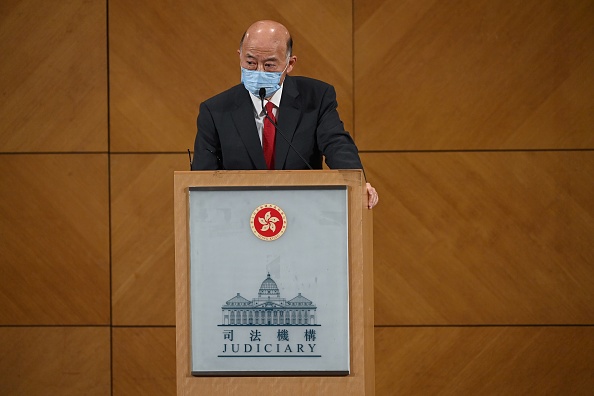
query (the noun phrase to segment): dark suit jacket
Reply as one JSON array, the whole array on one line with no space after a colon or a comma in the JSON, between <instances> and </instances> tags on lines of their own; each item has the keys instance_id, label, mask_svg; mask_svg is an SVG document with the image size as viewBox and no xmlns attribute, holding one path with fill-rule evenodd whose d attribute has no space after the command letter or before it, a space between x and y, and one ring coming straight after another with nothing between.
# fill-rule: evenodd
<instances>
[{"instance_id":1,"label":"dark suit jacket","mask_svg":"<svg viewBox=\"0 0 594 396\"><path fill-rule=\"evenodd\" d=\"M282 97L277 122L278 126L275 147L275 169L297 170L309 168L295 151L296 150L305 158L314 169L321 169L323 155L329 168L337 169L362 169L358 151L350 135L346 132L338 114L335 90L331 85L310 78L287 76L284 81ZM263 170L267 169L256 125L253 104L248 91L240 84L207 100L201 104L197 124L198 128L192 170ZM295 150L280 136L279 131L291 142Z\"/></svg>"}]
</instances>

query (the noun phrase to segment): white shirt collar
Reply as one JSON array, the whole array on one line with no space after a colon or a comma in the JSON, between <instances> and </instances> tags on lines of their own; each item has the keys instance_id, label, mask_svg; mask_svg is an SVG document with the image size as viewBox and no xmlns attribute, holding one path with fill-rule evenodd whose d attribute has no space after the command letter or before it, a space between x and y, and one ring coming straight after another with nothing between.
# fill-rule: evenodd
<instances>
[{"instance_id":1,"label":"white shirt collar","mask_svg":"<svg viewBox=\"0 0 594 396\"><path fill-rule=\"evenodd\" d=\"M265 103L269 101L273 103L278 110L281 100L284 83L284 81L279 90L273 94L273 96L269 99L264 99ZM263 116L263 112L262 103L261 99L257 96L250 93L250 96L252 100L256 114L259 116Z\"/></svg>"}]
</instances>

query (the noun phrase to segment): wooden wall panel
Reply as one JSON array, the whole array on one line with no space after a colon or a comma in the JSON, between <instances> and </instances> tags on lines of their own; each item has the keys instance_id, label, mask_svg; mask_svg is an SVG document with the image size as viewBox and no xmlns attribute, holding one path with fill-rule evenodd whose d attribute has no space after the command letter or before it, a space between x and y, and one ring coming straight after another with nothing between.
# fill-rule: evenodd
<instances>
[{"instance_id":1,"label":"wooden wall panel","mask_svg":"<svg viewBox=\"0 0 594 396\"><path fill-rule=\"evenodd\" d=\"M175 327L169 328L114 328L113 333L113 396L121 395L125 396L132 395L155 396L176 395L175 336Z\"/></svg>"},{"instance_id":2,"label":"wooden wall panel","mask_svg":"<svg viewBox=\"0 0 594 396\"><path fill-rule=\"evenodd\" d=\"M3 396L20 396L51 395L68 396L91 395L104 396L110 394L110 331L108 327L0 327L0 350L2 354L0 361L0 390Z\"/></svg>"},{"instance_id":3,"label":"wooden wall panel","mask_svg":"<svg viewBox=\"0 0 594 396\"><path fill-rule=\"evenodd\" d=\"M376 365L383 369L376 374L376 396L407 395L434 395L438 394L457 395L591 395L594 388L594 327L506 327L376 328Z\"/></svg>"},{"instance_id":4,"label":"wooden wall panel","mask_svg":"<svg viewBox=\"0 0 594 396\"><path fill-rule=\"evenodd\" d=\"M179 2L76 0L58 3L8 0L0 4L0 49L7 59L0 64L0 187L0 350L0 387L2 394L111 394L111 374L114 394L174 394L175 331L173 327L124 328L119 325L174 325L172 210L172 171L188 169L185 148L192 148L199 102L240 81L236 47L245 28L256 19L271 18L283 22L292 31L298 62L293 74L323 79L336 86L342 119L356 138L370 179L380 192L381 204L374 210L376 325L401 326L376 328L377 394L588 394L592 388L594 295L593 151L555 151L566 149L591 149L594 145L594 4L587 0L529 2L499 1L333 1L264 2L254 9L237 0L217 3L185 0ZM432 150L544 149L550 152L436 152ZM110 312L110 231L112 240L112 316ZM110 369L110 330L113 334L113 373ZM22 155L43 152L73 153L68 155ZM83 324L111 325L116 327L73 327ZM469 324L477 327L447 327L452 324Z\"/></svg>"},{"instance_id":5,"label":"wooden wall panel","mask_svg":"<svg viewBox=\"0 0 594 396\"><path fill-rule=\"evenodd\" d=\"M374 222L375 314L376 325L415 324L594 324L594 188L594 151L562 152L500 152L365 154L363 160L367 167L367 174L380 192L381 202L375 210Z\"/></svg>"},{"instance_id":6,"label":"wooden wall panel","mask_svg":"<svg viewBox=\"0 0 594 396\"><path fill-rule=\"evenodd\" d=\"M107 147L107 91L106 4L104 0L81 0L54 2L39 0L27 1L3 0L0 9L0 51L3 55L3 60L0 64L0 88L2 104L0 108L0 152L38 152L105 151Z\"/></svg>"},{"instance_id":7,"label":"wooden wall panel","mask_svg":"<svg viewBox=\"0 0 594 396\"><path fill-rule=\"evenodd\" d=\"M178 170L189 170L189 156L185 153L176 155L148 154L112 155L111 163L112 243L112 259L113 323L117 325L175 325L173 202L173 171Z\"/></svg>"},{"instance_id":8,"label":"wooden wall panel","mask_svg":"<svg viewBox=\"0 0 594 396\"><path fill-rule=\"evenodd\" d=\"M184 0L173 4L152 0L140 4L132 0L110 2L109 16L110 24L110 64L111 150L118 152L179 152L192 147L196 130L195 124L199 105L202 101L240 82L240 71L237 50L241 36L247 27L256 20L270 18L284 23L293 34L295 43L294 53L299 58L294 73L325 79L336 85L342 115L348 128L352 127L352 36L351 32L352 2L345 0L338 0L326 3L311 0L296 2L263 2L257 7L246 7L244 2L232 1L213 3Z\"/></svg>"},{"instance_id":9,"label":"wooden wall panel","mask_svg":"<svg viewBox=\"0 0 594 396\"><path fill-rule=\"evenodd\" d=\"M405 150L594 148L594 98L594 2L587 0L557 1L469 0L453 2L372 0L355 2L355 96L357 143L362 150Z\"/></svg>"},{"instance_id":10,"label":"wooden wall panel","mask_svg":"<svg viewBox=\"0 0 594 396\"><path fill-rule=\"evenodd\" d=\"M0 285L0 324L16 325L29 324L109 324L110 307L109 298L109 232L107 155L91 154L78 155L60 154L44 155L0 155L0 173L2 178L0 194L0 266L2 273Z\"/></svg>"}]
</instances>

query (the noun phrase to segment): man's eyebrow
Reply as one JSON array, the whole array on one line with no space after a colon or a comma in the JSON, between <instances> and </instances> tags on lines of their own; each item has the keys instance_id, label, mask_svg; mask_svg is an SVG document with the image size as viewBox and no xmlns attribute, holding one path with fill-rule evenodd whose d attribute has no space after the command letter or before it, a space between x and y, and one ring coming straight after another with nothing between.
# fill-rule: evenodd
<instances>
[{"instance_id":1,"label":"man's eyebrow","mask_svg":"<svg viewBox=\"0 0 594 396\"><path fill-rule=\"evenodd\" d=\"M266 58L262 61L267 62L271 61L275 62L278 62L278 58L275 56L271 56L273 57ZM246 53L246 58L249 59L255 59L257 58L253 55L249 53Z\"/></svg>"}]
</instances>

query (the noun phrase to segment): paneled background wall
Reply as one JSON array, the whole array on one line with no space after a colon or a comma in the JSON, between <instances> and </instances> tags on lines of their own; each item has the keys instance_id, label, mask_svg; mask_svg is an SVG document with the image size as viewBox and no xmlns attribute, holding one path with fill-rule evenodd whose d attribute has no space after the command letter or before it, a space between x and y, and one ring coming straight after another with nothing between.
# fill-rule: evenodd
<instances>
[{"instance_id":1,"label":"paneled background wall","mask_svg":"<svg viewBox=\"0 0 594 396\"><path fill-rule=\"evenodd\" d=\"M336 86L341 116L359 146L368 177L380 193L380 205L374 210L375 262L376 382L377 395L478 394L593 394L594 383L594 3L590 0L465 0L448 2L391 0L264 1L255 6L241 1L77 0L50 2L39 0L4 0L0 5L0 289L0 395L173 395L175 391L175 336L172 172L189 168L186 149L193 147L198 103L239 81L237 46L244 29L255 20L267 18L282 21L293 33L298 60L294 73L326 80Z\"/></svg>"}]
</instances>

